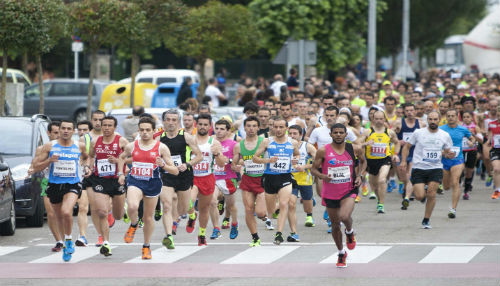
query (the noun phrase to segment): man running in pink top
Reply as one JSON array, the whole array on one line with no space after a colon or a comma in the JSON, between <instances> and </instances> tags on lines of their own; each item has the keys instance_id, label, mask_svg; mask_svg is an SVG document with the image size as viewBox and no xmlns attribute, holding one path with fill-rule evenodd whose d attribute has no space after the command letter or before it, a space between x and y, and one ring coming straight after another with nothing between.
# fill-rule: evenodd
<instances>
[{"instance_id":1,"label":"man running in pink top","mask_svg":"<svg viewBox=\"0 0 500 286\"><path fill-rule=\"evenodd\" d=\"M351 250L355 248L356 242L352 225L353 221L351 217L355 203L354 201L357 195L359 186L361 182L361 177L356 174L361 174L360 166L359 162L354 153L354 149L350 143L346 143L345 140L347 133L346 127L342 124L337 123L332 126L330 130L330 134L333 142L322 147L317 151L312 170L312 174L323 180L323 185L321 194L323 206L325 205L332 224L332 236L339 251L338 256L337 267L347 267L346 261L347 253L343 247L341 228L341 222L345 225L346 243L348 249Z\"/></svg>"}]
</instances>

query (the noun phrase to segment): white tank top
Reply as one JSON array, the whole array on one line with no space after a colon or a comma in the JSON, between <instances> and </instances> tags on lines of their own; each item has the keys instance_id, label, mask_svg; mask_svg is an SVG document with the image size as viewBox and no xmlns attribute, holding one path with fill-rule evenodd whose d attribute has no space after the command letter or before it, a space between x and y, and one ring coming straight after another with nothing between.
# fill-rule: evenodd
<instances>
[{"instance_id":1,"label":"white tank top","mask_svg":"<svg viewBox=\"0 0 500 286\"><path fill-rule=\"evenodd\" d=\"M201 145L199 145L199 148L202 154L203 158L203 160L199 163L194 166L193 167L193 172L194 176L201 177L210 175L213 171L213 167L214 159L213 155L211 151L211 147L213 143L213 138L209 136L209 140L205 143ZM193 159L195 157L194 153L193 155Z\"/></svg>"}]
</instances>

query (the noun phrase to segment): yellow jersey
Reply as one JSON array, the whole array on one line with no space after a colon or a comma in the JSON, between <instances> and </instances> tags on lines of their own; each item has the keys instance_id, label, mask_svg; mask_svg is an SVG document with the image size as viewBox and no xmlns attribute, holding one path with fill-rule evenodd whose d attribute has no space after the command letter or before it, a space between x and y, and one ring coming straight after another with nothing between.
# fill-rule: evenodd
<instances>
[{"instance_id":1,"label":"yellow jersey","mask_svg":"<svg viewBox=\"0 0 500 286\"><path fill-rule=\"evenodd\" d=\"M310 169L306 169L306 170L302 172L297 172L293 167L292 170L292 174L295 180L299 186L309 186L313 184L313 178ZM300 154L299 165L304 165L311 164L313 159L308 153L307 150L307 142L301 142L299 149Z\"/></svg>"},{"instance_id":2,"label":"yellow jersey","mask_svg":"<svg viewBox=\"0 0 500 286\"><path fill-rule=\"evenodd\" d=\"M366 146L366 159L382 159L387 157L391 155L391 145L389 133L386 127L383 133L378 133L374 131L373 127L369 129L372 131L366 140L366 142L373 140L374 144Z\"/></svg>"}]
</instances>

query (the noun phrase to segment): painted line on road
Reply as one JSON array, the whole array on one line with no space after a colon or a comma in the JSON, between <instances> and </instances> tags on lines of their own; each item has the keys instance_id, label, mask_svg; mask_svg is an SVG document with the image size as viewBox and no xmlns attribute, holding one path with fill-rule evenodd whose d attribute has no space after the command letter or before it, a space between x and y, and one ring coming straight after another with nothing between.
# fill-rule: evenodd
<instances>
[{"instance_id":1,"label":"painted line on road","mask_svg":"<svg viewBox=\"0 0 500 286\"><path fill-rule=\"evenodd\" d=\"M166 250L162 248L152 251L151 255L154 259L147 260L143 260L141 256L132 259L124 262L127 263L173 263L177 261L193 254L198 251L206 247L194 246L176 246L176 248L172 250Z\"/></svg>"},{"instance_id":2,"label":"painted line on road","mask_svg":"<svg viewBox=\"0 0 500 286\"><path fill-rule=\"evenodd\" d=\"M419 261L419 263L467 263L485 247L446 247L438 246L433 249L426 257Z\"/></svg>"},{"instance_id":3,"label":"painted line on road","mask_svg":"<svg viewBox=\"0 0 500 286\"><path fill-rule=\"evenodd\" d=\"M500 243L454 243L432 242L427 243L409 242L398 242L394 243L388 242L357 242L357 245L372 246L435 246L500 246ZM308 243L304 242L290 243L284 243L281 245L294 246L304 246L327 245L332 245L334 244L333 240L328 242L322 242ZM211 246L244 245L248 245L248 242L214 242L207 245ZM110 243L114 246L142 246L142 243ZM182 243L175 242L176 245L185 246L189 246L198 245L195 242L191 243L186 242ZM55 244L37 244L34 246L52 246ZM269 242L262 242L261 245L274 245L273 243ZM163 245L160 243L149 243L154 246L158 246Z\"/></svg>"},{"instance_id":4,"label":"painted line on road","mask_svg":"<svg viewBox=\"0 0 500 286\"><path fill-rule=\"evenodd\" d=\"M368 263L378 257L391 248L391 246L358 246L353 250L348 252L347 259L347 263ZM338 253L334 253L334 254L330 256L319 263L337 263Z\"/></svg>"},{"instance_id":5,"label":"painted line on road","mask_svg":"<svg viewBox=\"0 0 500 286\"><path fill-rule=\"evenodd\" d=\"M8 246L3 246L1 247L0 248L0 256L6 255L10 253L18 251L26 248L26 247Z\"/></svg>"},{"instance_id":6,"label":"painted line on road","mask_svg":"<svg viewBox=\"0 0 500 286\"><path fill-rule=\"evenodd\" d=\"M34 260L33 260L28 263L60 263L64 264L69 263L76 263L94 256L100 255L99 250L98 248L76 248L75 252L72 256L71 260L68 262L64 262L62 259L62 252L50 255ZM111 248L115 248L113 245Z\"/></svg>"},{"instance_id":7,"label":"painted line on road","mask_svg":"<svg viewBox=\"0 0 500 286\"><path fill-rule=\"evenodd\" d=\"M246 250L220 263L223 264L268 264L279 259L284 256L299 248L299 246L286 246L276 247L265 246L261 247L253 247Z\"/></svg>"}]
</instances>

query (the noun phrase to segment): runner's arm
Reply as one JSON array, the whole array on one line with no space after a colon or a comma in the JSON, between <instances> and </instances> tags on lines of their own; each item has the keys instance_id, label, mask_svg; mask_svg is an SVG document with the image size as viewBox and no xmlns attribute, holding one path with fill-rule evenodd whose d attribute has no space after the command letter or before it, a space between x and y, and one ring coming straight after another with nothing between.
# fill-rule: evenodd
<instances>
[{"instance_id":1,"label":"runner's arm","mask_svg":"<svg viewBox=\"0 0 500 286\"><path fill-rule=\"evenodd\" d=\"M267 164L272 162L271 160L277 157L269 158L261 158L261 156L266 150L269 144L269 139L267 138L265 138L259 146L254 155L252 159L253 162L259 164ZM275 161L278 159L274 159Z\"/></svg>"},{"instance_id":2,"label":"runner's arm","mask_svg":"<svg viewBox=\"0 0 500 286\"><path fill-rule=\"evenodd\" d=\"M51 143L50 142L41 146L39 150L37 148L37 153L32 163L33 171L34 173L43 171L45 169L50 165L53 161L50 160L49 156L51 147Z\"/></svg>"},{"instance_id":3,"label":"runner's arm","mask_svg":"<svg viewBox=\"0 0 500 286\"><path fill-rule=\"evenodd\" d=\"M191 160L188 162L186 162L186 167L194 166L195 165L199 163L203 160L203 157L200 150L195 137L190 134L184 133L185 138L186 142L191 149L194 156L191 156Z\"/></svg>"},{"instance_id":4,"label":"runner's arm","mask_svg":"<svg viewBox=\"0 0 500 286\"><path fill-rule=\"evenodd\" d=\"M225 167L225 165L228 160L228 158L222 154L222 147L219 141L215 139L214 139L212 148L213 147L215 151L213 153L217 152L219 154L215 155L214 153L216 164L220 167Z\"/></svg>"},{"instance_id":5,"label":"runner's arm","mask_svg":"<svg viewBox=\"0 0 500 286\"><path fill-rule=\"evenodd\" d=\"M313 162L314 162L314 157L315 159L317 151L316 149L312 144L308 143L305 144L307 144L306 147L308 154L313 158ZM307 164L303 167L306 169L311 169L313 165L313 163L310 164Z\"/></svg>"},{"instance_id":6,"label":"runner's arm","mask_svg":"<svg viewBox=\"0 0 500 286\"><path fill-rule=\"evenodd\" d=\"M328 179L328 175L324 174L319 171L319 167L320 169L325 156L325 149L326 148L322 147L316 152L316 154L311 171L312 175L313 175L320 179L324 180Z\"/></svg>"}]
</instances>

